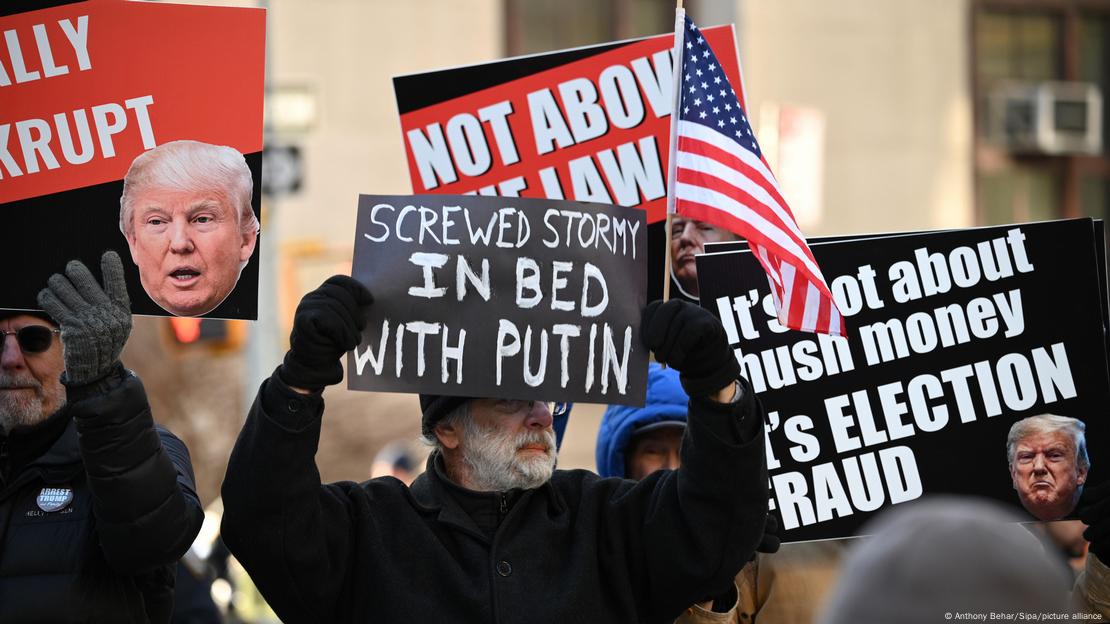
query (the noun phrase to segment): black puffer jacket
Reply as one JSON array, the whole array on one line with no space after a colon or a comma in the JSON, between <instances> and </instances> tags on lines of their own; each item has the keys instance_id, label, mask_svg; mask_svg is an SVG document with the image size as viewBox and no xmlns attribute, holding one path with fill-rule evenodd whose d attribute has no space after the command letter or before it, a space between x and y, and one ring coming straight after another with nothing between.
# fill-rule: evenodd
<instances>
[{"instance_id":1,"label":"black puffer jacket","mask_svg":"<svg viewBox=\"0 0 1110 624\"><path fill-rule=\"evenodd\" d=\"M188 548L197 534L203 516L195 491L193 472L186 447L176 436L154 424L144 389L136 376L123 374L89 397L76 399L70 390L70 405L37 426L0 437L0 623L135 622L169 622L173 601L174 563ZM73 501L54 511L44 511L66 500L68 490L73 493Z\"/></svg>"},{"instance_id":2,"label":"black puffer jacket","mask_svg":"<svg viewBox=\"0 0 1110 624\"><path fill-rule=\"evenodd\" d=\"M761 407L749 387L740 402L724 405L705 399L692 399L680 470L658 472L639 482L601 478L584 470L556 471L548 484L519 494L490 538L462 508L432 458L429 469L408 488L394 478L322 485L314 462L324 404L319 395L298 396L275 375L264 383L232 454L224 484L223 538L284 622L483 622L545 624L577 622L660 622L672 620L689 605L730 584L762 536L769 501Z\"/></svg>"}]
</instances>

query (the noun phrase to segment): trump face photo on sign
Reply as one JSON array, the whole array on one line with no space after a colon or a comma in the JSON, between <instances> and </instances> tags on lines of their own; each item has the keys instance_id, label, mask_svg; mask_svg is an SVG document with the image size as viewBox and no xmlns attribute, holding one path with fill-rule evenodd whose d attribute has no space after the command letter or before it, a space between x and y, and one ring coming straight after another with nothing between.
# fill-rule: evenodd
<instances>
[{"instance_id":1,"label":"trump face photo on sign","mask_svg":"<svg viewBox=\"0 0 1110 624\"><path fill-rule=\"evenodd\" d=\"M161 145L138 156L126 174L121 200L120 229L126 239L144 290L161 308L177 316L199 316L212 311L234 290L241 272L254 252L260 227L251 205L253 181L243 155L233 148L180 139Z\"/></svg>"}]
</instances>

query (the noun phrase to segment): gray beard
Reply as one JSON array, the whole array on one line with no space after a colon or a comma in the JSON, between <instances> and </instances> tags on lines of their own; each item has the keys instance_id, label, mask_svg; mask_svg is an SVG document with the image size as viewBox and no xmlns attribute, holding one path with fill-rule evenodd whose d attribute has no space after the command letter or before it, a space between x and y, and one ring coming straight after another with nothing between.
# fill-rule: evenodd
<instances>
[{"instance_id":1,"label":"gray beard","mask_svg":"<svg viewBox=\"0 0 1110 624\"><path fill-rule=\"evenodd\" d=\"M44 406L49 393L60 410L65 404L65 390L62 385L48 392L36 381L23 378L14 379L6 374L0 372L0 431L7 434L17 427L26 427L35 425L44 421L52 415L44 413ZM13 385L29 385L34 386L34 393L7 391L3 388Z\"/></svg>"},{"instance_id":2,"label":"gray beard","mask_svg":"<svg viewBox=\"0 0 1110 624\"><path fill-rule=\"evenodd\" d=\"M557 463L555 433L549 429L541 431L530 430L518 435L495 428L484 429L471 418L464 418L465 444L462 450L462 460L469 470L470 479L478 491L503 491L513 489L534 489L546 483L551 477ZM523 446L532 443L546 443L550 451L544 456L522 459L517 456L517 450Z\"/></svg>"}]
</instances>

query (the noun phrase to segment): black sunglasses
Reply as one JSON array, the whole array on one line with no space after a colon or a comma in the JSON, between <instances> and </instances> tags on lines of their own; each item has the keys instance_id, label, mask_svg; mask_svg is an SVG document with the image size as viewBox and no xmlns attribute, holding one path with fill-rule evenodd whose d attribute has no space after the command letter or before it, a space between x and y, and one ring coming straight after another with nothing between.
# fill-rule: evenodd
<instances>
[{"instance_id":1,"label":"black sunglasses","mask_svg":"<svg viewBox=\"0 0 1110 624\"><path fill-rule=\"evenodd\" d=\"M16 330L0 330L0 352L2 352L3 343L8 335L15 335L17 342L24 353L40 353L46 351L51 345L54 334L60 334L62 330L39 325L29 325Z\"/></svg>"}]
</instances>

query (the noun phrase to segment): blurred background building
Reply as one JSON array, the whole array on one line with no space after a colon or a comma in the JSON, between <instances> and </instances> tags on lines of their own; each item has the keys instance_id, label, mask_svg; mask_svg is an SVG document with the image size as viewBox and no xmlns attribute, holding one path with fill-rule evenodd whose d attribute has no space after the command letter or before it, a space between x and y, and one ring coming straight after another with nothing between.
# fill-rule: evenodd
<instances>
[{"instance_id":1,"label":"blurred background building","mask_svg":"<svg viewBox=\"0 0 1110 624\"><path fill-rule=\"evenodd\" d=\"M1104 217L1110 200L1110 138L1103 99L1110 90L1110 1L1092 0L686 0L685 7L701 26L735 22L749 106L762 146L807 234L817 235L960 227L1086 215ZM392 76L672 31L674 0L261 0L223 3L268 8L267 190L263 203L263 290L259 323L203 321L198 325L141 317L124 358L146 381L156 415L188 441L204 503L216 499L230 450L257 385L281 360L297 300L329 275L350 270L357 194L406 194L411 192L391 80ZM318 460L324 480L369 478L374 455L396 439L420 456L417 400L407 395L354 393L331 387ZM593 447L601 406L576 406L560 459L562 466L593 468Z\"/></svg>"}]
</instances>

